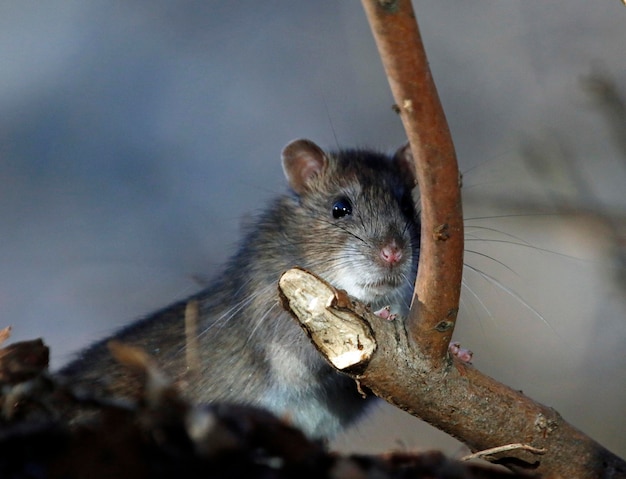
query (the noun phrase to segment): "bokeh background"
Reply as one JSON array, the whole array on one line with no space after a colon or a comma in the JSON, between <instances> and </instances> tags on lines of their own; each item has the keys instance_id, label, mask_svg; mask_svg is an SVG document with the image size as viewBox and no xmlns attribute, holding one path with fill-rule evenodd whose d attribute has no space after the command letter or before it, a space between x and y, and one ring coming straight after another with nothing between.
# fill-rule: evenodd
<instances>
[{"instance_id":1,"label":"bokeh background","mask_svg":"<svg viewBox=\"0 0 626 479\"><path fill-rule=\"evenodd\" d=\"M53 368L65 363L75 351L126 322L191 293L214 275L236 246L240 223L253 216L267 199L284 188L279 156L284 143L305 136L325 146L369 146L393 152L405 139L400 122L391 109L392 99L359 1L240 2L143 0L42 2L6 0L0 4L0 316L2 325L14 325L14 341L43 336L52 349ZM476 2L421 0L415 3L435 79L452 129L464 179L468 248L461 318L455 337L475 352L476 367L556 409L577 426L620 455L626 456L625 249L626 245L626 8L619 0L482 1ZM460 444L401 412L384 405L337 441L336 448L368 452L441 447L452 455L462 452Z\"/></svg>"}]
</instances>

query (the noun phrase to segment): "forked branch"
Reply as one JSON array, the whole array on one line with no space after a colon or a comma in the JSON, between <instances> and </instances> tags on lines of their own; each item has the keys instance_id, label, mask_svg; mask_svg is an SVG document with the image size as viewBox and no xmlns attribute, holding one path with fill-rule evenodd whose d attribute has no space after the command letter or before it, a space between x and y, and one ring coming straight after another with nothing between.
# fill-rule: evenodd
<instances>
[{"instance_id":1,"label":"forked branch","mask_svg":"<svg viewBox=\"0 0 626 479\"><path fill-rule=\"evenodd\" d=\"M281 280L280 286L284 304L301 322L314 343L331 364L379 396L466 443L474 452L519 442L530 447L510 450L501 449L494 455L509 467L537 473L545 477L575 477L579 478L626 477L626 463L570 425L555 411L484 375L470 365L448 357L447 350L456 319L462 274L463 228L458 170L451 138L429 69L410 0L362 0L364 5L416 163L421 197L422 238L419 269L412 309L408 322L383 320L371 314L324 282L301 270L290 270ZM539 457L532 450L546 451Z\"/></svg>"}]
</instances>

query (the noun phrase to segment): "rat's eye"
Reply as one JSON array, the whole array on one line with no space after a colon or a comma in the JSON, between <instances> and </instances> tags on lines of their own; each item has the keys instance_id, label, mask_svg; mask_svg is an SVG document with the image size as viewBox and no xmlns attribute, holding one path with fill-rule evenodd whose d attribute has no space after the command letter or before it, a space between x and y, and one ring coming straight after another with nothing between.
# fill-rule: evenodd
<instances>
[{"instance_id":1,"label":"rat's eye","mask_svg":"<svg viewBox=\"0 0 626 479\"><path fill-rule=\"evenodd\" d=\"M346 198L344 197L339 199L333 204L332 209L332 214L335 219L341 218L352 214L352 203Z\"/></svg>"},{"instance_id":2,"label":"rat's eye","mask_svg":"<svg viewBox=\"0 0 626 479\"><path fill-rule=\"evenodd\" d=\"M413 198L409 195L405 195L400 201L400 203L401 209L404 215L408 217L414 217L416 213L415 210L415 206L413 200Z\"/></svg>"}]
</instances>

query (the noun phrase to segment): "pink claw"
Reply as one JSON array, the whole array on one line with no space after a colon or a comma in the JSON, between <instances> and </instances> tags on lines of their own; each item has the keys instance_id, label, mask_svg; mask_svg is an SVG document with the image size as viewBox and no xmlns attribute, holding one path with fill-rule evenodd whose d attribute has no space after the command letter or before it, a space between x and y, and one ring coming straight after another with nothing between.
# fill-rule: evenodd
<instances>
[{"instance_id":1,"label":"pink claw","mask_svg":"<svg viewBox=\"0 0 626 479\"><path fill-rule=\"evenodd\" d=\"M390 306L386 306L373 313L383 319L385 319L391 321L396 319L397 315L390 312L391 310Z\"/></svg>"},{"instance_id":2,"label":"pink claw","mask_svg":"<svg viewBox=\"0 0 626 479\"><path fill-rule=\"evenodd\" d=\"M466 363L471 364L473 356L473 352L471 350L462 348L460 342L450 342L449 349L450 355L456 356L460 360Z\"/></svg>"}]
</instances>

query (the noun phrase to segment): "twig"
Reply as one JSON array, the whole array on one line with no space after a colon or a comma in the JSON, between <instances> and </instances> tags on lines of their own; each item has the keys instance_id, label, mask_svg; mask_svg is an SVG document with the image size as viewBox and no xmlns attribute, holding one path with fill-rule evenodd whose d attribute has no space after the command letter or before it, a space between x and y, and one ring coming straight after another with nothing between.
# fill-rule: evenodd
<instances>
[{"instance_id":1,"label":"twig","mask_svg":"<svg viewBox=\"0 0 626 479\"><path fill-rule=\"evenodd\" d=\"M496 454L509 451L516 450L522 450L527 451L533 454L542 455L546 453L546 448L536 448L527 444L518 443L514 443L487 449L465 456L460 459L463 461L467 461L479 458L489 460L487 457Z\"/></svg>"},{"instance_id":2,"label":"twig","mask_svg":"<svg viewBox=\"0 0 626 479\"><path fill-rule=\"evenodd\" d=\"M11 333L11 326L8 326L0 330L0 344L1 344L7 340L10 337Z\"/></svg>"},{"instance_id":3,"label":"twig","mask_svg":"<svg viewBox=\"0 0 626 479\"><path fill-rule=\"evenodd\" d=\"M187 302L185 313L185 325L186 347L186 356L187 372L192 375L197 374L201 371L200 351L198 329L199 305L197 300L191 300Z\"/></svg>"}]
</instances>

